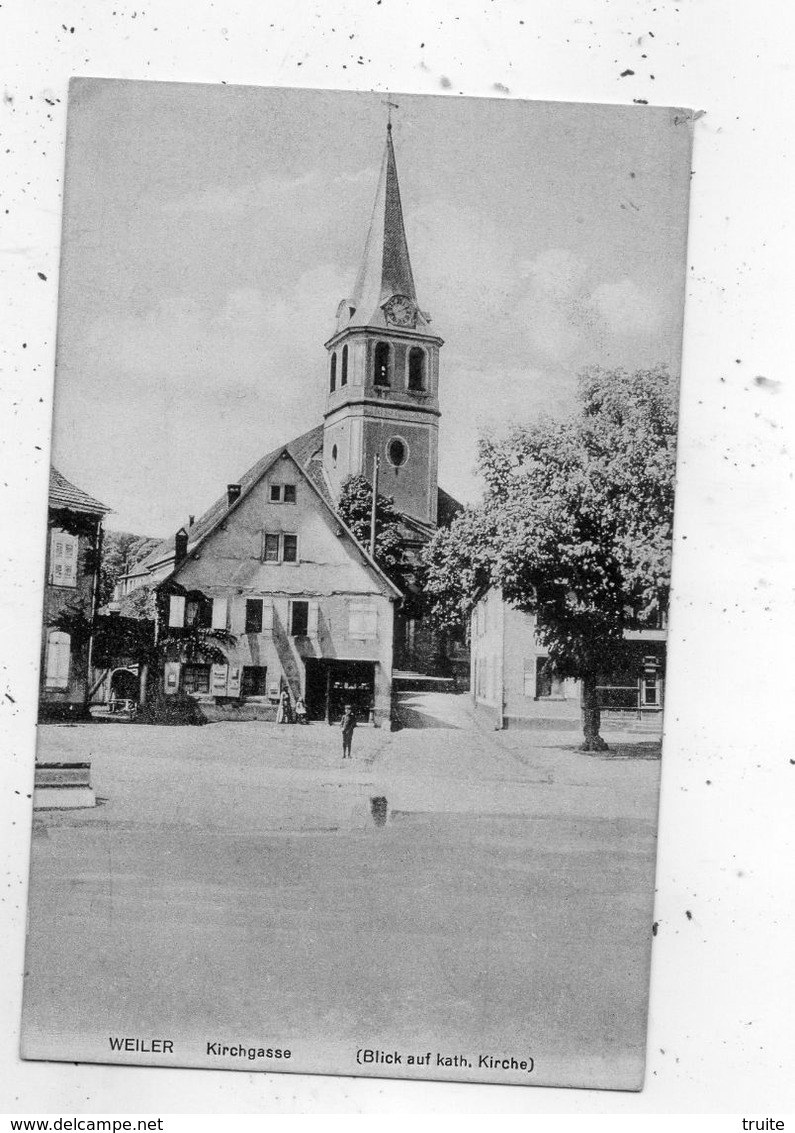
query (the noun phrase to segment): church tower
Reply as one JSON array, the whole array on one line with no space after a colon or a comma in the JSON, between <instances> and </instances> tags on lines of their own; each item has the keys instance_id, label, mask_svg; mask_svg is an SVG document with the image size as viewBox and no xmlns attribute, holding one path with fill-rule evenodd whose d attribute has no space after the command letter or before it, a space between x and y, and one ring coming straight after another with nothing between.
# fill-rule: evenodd
<instances>
[{"instance_id":1,"label":"church tower","mask_svg":"<svg viewBox=\"0 0 795 1133\"><path fill-rule=\"evenodd\" d=\"M437 525L438 405L438 360L443 340L430 331L430 316L419 308L406 239L390 121L387 127L386 147L362 263L350 298L338 304L336 332L328 342L327 396L322 462L335 495L348 475L360 474L372 481L375 458L379 465L379 494L393 496L397 509L424 524Z\"/></svg>"}]
</instances>

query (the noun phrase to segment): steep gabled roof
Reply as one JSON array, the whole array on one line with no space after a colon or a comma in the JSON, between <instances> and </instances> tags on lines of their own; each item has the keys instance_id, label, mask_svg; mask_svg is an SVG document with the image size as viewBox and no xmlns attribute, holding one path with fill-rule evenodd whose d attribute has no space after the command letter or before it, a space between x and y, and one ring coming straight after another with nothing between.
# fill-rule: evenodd
<instances>
[{"instance_id":1,"label":"steep gabled roof","mask_svg":"<svg viewBox=\"0 0 795 1133\"><path fill-rule=\"evenodd\" d=\"M333 520L348 536L357 552L368 566L397 597L403 597L402 593L356 538L335 510L328 487L322 472L322 462L317 458L322 454L323 426L321 425L265 455L240 479L241 491L237 500L230 506L226 495L220 498L189 530L190 540L188 550L189 555L213 534L214 530L236 510L273 464L285 453L291 458ZM174 536L160 544L145 562L153 566L174 555ZM177 566L158 585L173 579L179 570Z\"/></svg>"},{"instance_id":2,"label":"steep gabled roof","mask_svg":"<svg viewBox=\"0 0 795 1133\"><path fill-rule=\"evenodd\" d=\"M112 509L92 497L69 481L52 465L50 469L49 494L49 505L54 508L62 508L100 516L110 513Z\"/></svg>"},{"instance_id":3,"label":"steep gabled roof","mask_svg":"<svg viewBox=\"0 0 795 1133\"><path fill-rule=\"evenodd\" d=\"M270 451L245 472L238 482L241 487L241 497L245 496L252 487L286 449L301 467L311 461L318 449L322 450L323 436L323 426L319 425L284 445ZM210 531L229 510L227 494L223 493L192 526L184 528L189 532L189 550ZM134 574L143 573L174 555L174 535L163 540L134 570Z\"/></svg>"}]
</instances>

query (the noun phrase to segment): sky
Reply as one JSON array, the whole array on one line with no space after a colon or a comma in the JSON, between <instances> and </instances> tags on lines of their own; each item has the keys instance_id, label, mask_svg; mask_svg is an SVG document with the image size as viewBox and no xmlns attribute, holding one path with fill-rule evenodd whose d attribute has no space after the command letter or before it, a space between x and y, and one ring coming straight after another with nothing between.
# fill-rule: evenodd
<instances>
[{"instance_id":1,"label":"sky","mask_svg":"<svg viewBox=\"0 0 795 1133\"><path fill-rule=\"evenodd\" d=\"M164 537L204 510L267 451L322 422L327 386L326 340L333 334L337 304L351 292L364 245L384 149L387 111L382 94L80 79L70 87L52 461L66 477L113 509L105 524L112 529ZM678 374L681 347L691 130L671 109L394 94L393 133L408 242L420 305L441 337L439 484L463 502L477 500L481 489L476 470L478 434L572 408L578 372L591 365L643 368L663 363Z\"/></svg>"}]
</instances>

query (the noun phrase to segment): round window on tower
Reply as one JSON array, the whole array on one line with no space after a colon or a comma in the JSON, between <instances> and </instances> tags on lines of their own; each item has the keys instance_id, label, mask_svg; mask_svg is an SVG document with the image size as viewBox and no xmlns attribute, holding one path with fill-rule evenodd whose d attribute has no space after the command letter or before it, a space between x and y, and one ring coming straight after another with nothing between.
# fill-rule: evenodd
<instances>
[{"instance_id":1,"label":"round window on tower","mask_svg":"<svg viewBox=\"0 0 795 1133\"><path fill-rule=\"evenodd\" d=\"M390 464L395 467L398 468L405 464L408 456L408 446L402 438L396 437L390 440L387 445L387 457Z\"/></svg>"}]
</instances>

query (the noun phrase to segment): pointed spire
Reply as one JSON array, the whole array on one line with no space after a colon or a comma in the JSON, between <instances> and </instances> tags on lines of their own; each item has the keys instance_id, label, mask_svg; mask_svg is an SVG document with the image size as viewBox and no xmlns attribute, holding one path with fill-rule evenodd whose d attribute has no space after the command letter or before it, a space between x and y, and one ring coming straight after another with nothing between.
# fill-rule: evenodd
<instances>
[{"instance_id":1,"label":"pointed spire","mask_svg":"<svg viewBox=\"0 0 795 1133\"><path fill-rule=\"evenodd\" d=\"M338 330L348 326L386 326L383 306L393 295L402 296L409 300L417 312L416 318L418 326L426 321L419 310L405 231L390 117L387 126L386 145L373 210L362 261L351 298L340 305Z\"/></svg>"}]
</instances>

